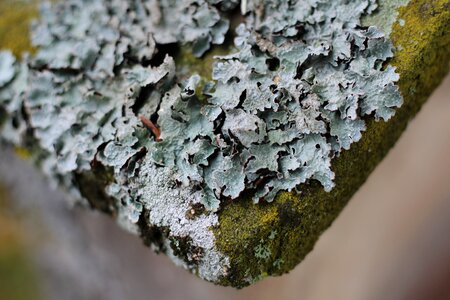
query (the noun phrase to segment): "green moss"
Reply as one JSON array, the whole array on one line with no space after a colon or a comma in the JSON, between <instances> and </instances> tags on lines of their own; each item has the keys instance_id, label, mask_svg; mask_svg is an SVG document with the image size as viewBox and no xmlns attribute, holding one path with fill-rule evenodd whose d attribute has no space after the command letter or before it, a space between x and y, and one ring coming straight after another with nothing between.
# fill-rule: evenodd
<instances>
[{"instance_id":1,"label":"green moss","mask_svg":"<svg viewBox=\"0 0 450 300\"><path fill-rule=\"evenodd\" d=\"M192 54L192 45L186 45L182 46L173 53L174 60L177 67L177 75L187 78L196 73L201 76L204 82L199 86L203 87L206 82L212 80L212 74L214 59L215 56L221 56L230 54L235 50L233 41L235 36L235 29L243 20L239 14L229 14L230 21L230 28L227 34L226 34L224 43L220 45L212 45L211 49L209 50L200 58L196 57ZM201 95L198 92L197 95Z\"/></svg>"},{"instance_id":2,"label":"green moss","mask_svg":"<svg viewBox=\"0 0 450 300\"><path fill-rule=\"evenodd\" d=\"M397 20L404 20L404 27L395 22L391 36L394 44L399 50L391 63L396 67L401 76L399 83L405 102L389 122L377 122L372 119L367 119L367 130L360 141L333 160L332 168L336 175L336 187L328 194L319 184L313 181L302 186L302 194L281 193L273 203L253 205L250 200L235 201L223 208L220 217L220 226L215 231L218 248L230 257L231 269L227 278L223 278L220 284L242 287L252 283L254 279L259 279L261 274L279 275L293 269L311 250L322 232L329 227L351 197L365 181L372 171L395 143L409 122L449 70L450 52L450 34L448 28L450 21L449 0L413 0L405 7L400 8ZM254 256L254 249L260 242L262 237L272 254L266 261ZM266 238L274 228L279 232L272 241ZM275 266L281 259L283 264L278 264L281 268Z\"/></svg>"},{"instance_id":3,"label":"green moss","mask_svg":"<svg viewBox=\"0 0 450 300\"><path fill-rule=\"evenodd\" d=\"M226 55L230 53L233 49L231 45L225 44L227 45L213 46L205 55L200 58L194 56L191 51L191 47L189 45L181 46L179 50L174 56L175 63L178 69L178 74L183 75L187 78L193 74L197 74L206 80L211 80L214 58L216 56Z\"/></svg>"},{"instance_id":4,"label":"green moss","mask_svg":"<svg viewBox=\"0 0 450 300\"><path fill-rule=\"evenodd\" d=\"M21 57L21 54L26 51L35 52L31 45L29 37L29 28L31 20L37 17L38 13L36 2L23 0L19 1L15 0L0 0L0 49L10 49L17 57Z\"/></svg>"}]
</instances>

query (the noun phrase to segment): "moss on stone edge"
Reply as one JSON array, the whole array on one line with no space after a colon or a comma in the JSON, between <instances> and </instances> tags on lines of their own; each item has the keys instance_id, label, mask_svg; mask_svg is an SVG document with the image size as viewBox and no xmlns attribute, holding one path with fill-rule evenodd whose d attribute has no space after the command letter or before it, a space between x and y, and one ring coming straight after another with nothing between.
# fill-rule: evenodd
<instances>
[{"instance_id":1,"label":"moss on stone edge","mask_svg":"<svg viewBox=\"0 0 450 300\"><path fill-rule=\"evenodd\" d=\"M31 45L29 37L29 32L30 20L38 17L38 11L36 1L30 0L17 1L5 0L0 0L0 49L10 49L16 57L21 57L22 53L26 51L33 53L35 50ZM14 23L14 26L9 25Z\"/></svg>"},{"instance_id":2,"label":"moss on stone edge","mask_svg":"<svg viewBox=\"0 0 450 300\"><path fill-rule=\"evenodd\" d=\"M352 145L350 151L345 151L333 161L332 168L336 175L336 187L328 194L318 183L313 182L303 185L302 194L282 193L272 203L253 205L250 200L236 201L224 207L220 214L220 226L214 230L219 250L230 257L231 267L227 277L220 280L219 284L241 288L269 275L280 275L291 270L310 252L321 233L329 227L351 197L364 182L372 171L398 139L410 120L414 117L433 90L437 87L449 69L450 53L450 33L448 27L450 20L450 2L446 0L429 1L425 0L412 0L408 5L399 9L399 15L390 35L398 51L390 64L397 67L400 77L399 85L406 102L389 122L377 122L367 117L367 130L360 141ZM255 255L255 247L261 244L270 252L270 257L262 259L260 255ZM274 239L269 238L273 230L278 231Z\"/></svg>"}]
</instances>

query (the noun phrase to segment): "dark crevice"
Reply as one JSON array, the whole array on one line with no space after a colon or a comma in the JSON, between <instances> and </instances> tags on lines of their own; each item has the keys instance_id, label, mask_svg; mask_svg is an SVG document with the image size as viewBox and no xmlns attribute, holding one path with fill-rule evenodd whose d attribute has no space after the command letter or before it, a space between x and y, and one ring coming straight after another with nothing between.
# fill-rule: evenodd
<instances>
[{"instance_id":1,"label":"dark crevice","mask_svg":"<svg viewBox=\"0 0 450 300\"><path fill-rule=\"evenodd\" d=\"M3 107L0 106L0 128L8 119L8 115L6 111Z\"/></svg>"},{"instance_id":2,"label":"dark crevice","mask_svg":"<svg viewBox=\"0 0 450 300\"><path fill-rule=\"evenodd\" d=\"M167 55L168 55L174 58L180 53L180 47L178 43L172 43L168 44L156 44L156 54L149 60L143 63L143 66L147 66L156 67L162 64L166 56Z\"/></svg>"},{"instance_id":3,"label":"dark crevice","mask_svg":"<svg viewBox=\"0 0 450 300\"><path fill-rule=\"evenodd\" d=\"M166 248L164 244L164 241L167 237L169 229L162 227L150 226L147 221L150 219L150 211L144 207L143 210L139 217L137 224L140 230L140 235L143 241L144 245L150 247L152 244L155 248L155 252L165 252Z\"/></svg>"},{"instance_id":4,"label":"dark crevice","mask_svg":"<svg viewBox=\"0 0 450 300\"><path fill-rule=\"evenodd\" d=\"M269 70L272 71L277 71L280 65L280 60L278 58L274 57L272 58L270 58L266 59L266 64Z\"/></svg>"},{"instance_id":5,"label":"dark crevice","mask_svg":"<svg viewBox=\"0 0 450 300\"><path fill-rule=\"evenodd\" d=\"M203 255L203 248L193 245L192 238L187 236L185 237L171 237L170 239L171 241L170 246L173 252L173 254L186 262L188 266L196 266Z\"/></svg>"},{"instance_id":6,"label":"dark crevice","mask_svg":"<svg viewBox=\"0 0 450 300\"><path fill-rule=\"evenodd\" d=\"M78 173L75 173L75 180L74 184L78 187L82 196L87 199L91 207L111 215L115 216L117 209L115 200L106 193L105 189L110 183L114 181L112 168L106 167L94 160L91 171L86 171Z\"/></svg>"},{"instance_id":7,"label":"dark crevice","mask_svg":"<svg viewBox=\"0 0 450 300\"><path fill-rule=\"evenodd\" d=\"M140 110L145 104L146 102L149 98L153 90L153 85L150 84L140 89L139 94L136 99L134 104L131 107L132 110L135 115L139 115L138 114Z\"/></svg>"}]
</instances>

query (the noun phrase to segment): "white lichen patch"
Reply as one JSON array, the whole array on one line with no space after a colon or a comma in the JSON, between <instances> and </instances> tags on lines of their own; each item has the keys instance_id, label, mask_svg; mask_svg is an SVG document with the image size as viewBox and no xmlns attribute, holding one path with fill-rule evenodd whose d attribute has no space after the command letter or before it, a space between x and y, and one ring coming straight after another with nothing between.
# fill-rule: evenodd
<instances>
[{"instance_id":1,"label":"white lichen patch","mask_svg":"<svg viewBox=\"0 0 450 300\"><path fill-rule=\"evenodd\" d=\"M136 191L136 196L149 212L149 216L148 223L159 227L168 228L170 236L177 238L189 238L189 247L198 248L199 253L197 257L193 256L192 253L187 253L189 262L183 261L183 265L195 271L200 277L210 281L217 281L220 277L225 275L229 265L228 258L217 250L215 243L215 238L211 230L213 227L218 225L218 215L214 213L203 213L190 218L186 217L190 209L197 203L201 203L201 192L195 191L190 187L186 187L174 188L178 185L173 179L173 171L167 168L158 168L150 160L144 160L141 165L139 178L129 186Z\"/></svg>"},{"instance_id":2,"label":"white lichen patch","mask_svg":"<svg viewBox=\"0 0 450 300\"><path fill-rule=\"evenodd\" d=\"M121 226L133 232L138 232L138 222L141 211L145 209L150 214L141 216L147 226L163 227L166 232L164 249L156 249L165 251L177 264L196 273L202 278L211 281L216 281L225 275L229 266L229 258L217 250L214 236L211 229L219 224L217 213L197 213L193 207L204 207L201 203L201 192L194 190L190 187L178 187L178 183L173 178L174 171L167 168L157 167L148 157L138 163L139 177L129 178L120 185L112 183L107 189L109 194L113 197L127 203L120 212L118 219ZM174 247L184 253L175 254ZM185 240L181 246L179 240ZM127 176L123 172L120 176Z\"/></svg>"}]
</instances>

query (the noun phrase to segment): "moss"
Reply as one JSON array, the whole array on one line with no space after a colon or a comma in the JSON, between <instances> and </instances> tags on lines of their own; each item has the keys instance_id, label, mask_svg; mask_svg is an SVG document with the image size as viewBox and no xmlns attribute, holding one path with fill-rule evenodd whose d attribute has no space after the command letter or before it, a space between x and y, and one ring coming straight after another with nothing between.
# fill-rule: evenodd
<instances>
[{"instance_id":1,"label":"moss","mask_svg":"<svg viewBox=\"0 0 450 300\"><path fill-rule=\"evenodd\" d=\"M229 32L225 35L225 40L223 44L219 45L212 45L211 49L206 52L202 57L195 57L192 53L192 45L189 44L181 46L173 54L178 74L187 78L196 73L202 77L203 82L200 85L202 89L206 82L212 80L212 74L214 59L215 56L221 56L230 54L235 50L233 41L235 36L235 28L243 21L242 17L238 14L232 12L227 14L231 21ZM195 94L200 95L197 90ZM201 99L205 95L201 95Z\"/></svg>"},{"instance_id":2,"label":"moss","mask_svg":"<svg viewBox=\"0 0 450 300\"><path fill-rule=\"evenodd\" d=\"M260 205L252 205L249 200L235 201L223 208L220 215L220 226L215 231L218 248L230 257L231 269L227 278L223 278L220 284L242 287L254 282L248 278L260 279L262 274L279 275L292 269L310 252L322 232L329 227L351 197L364 182L372 171L395 143L430 94L438 85L449 70L450 52L450 34L448 28L450 20L449 0L413 0L405 7L400 8L397 20L404 20L404 27L397 22L393 26L391 37L395 46L399 49L391 63L396 67L401 76L399 83L405 102L389 122L377 122L372 119L367 119L367 130L360 141L333 160L332 168L336 175L336 187L328 194L319 184L313 181L300 187L303 194L281 193L274 202ZM271 252L270 258L262 261L254 256L254 249L261 241L261 237L267 241L266 245ZM273 240L265 239L274 228L279 232ZM274 267L278 264L282 268ZM282 264L276 263L282 260Z\"/></svg>"},{"instance_id":3,"label":"moss","mask_svg":"<svg viewBox=\"0 0 450 300\"><path fill-rule=\"evenodd\" d=\"M200 58L194 56L191 51L191 47L189 45L181 46L179 50L174 54L175 65L177 66L178 70L177 74L179 74L183 77L184 76L187 78L196 73L206 80L212 80L211 76L213 67L214 59L215 56L227 55L233 50L232 45L224 44L226 45L214 46L205 55Z\"/></svg>"},{"instance_id":4,"label":"moss","mask_svg":"<svg viewBox=\"0 0 450 300\"><path fill-rule=\"evenodd\" d=\"M19 58L23 52L27 51L32 53L34 50L31 45L29 37L29 28L31 20L37 17L38 13L37 5L35 1L28 1L24 0L20 1L14 0L0 0L0 49L10 49Z\"/></svg>"}]
</instances>

